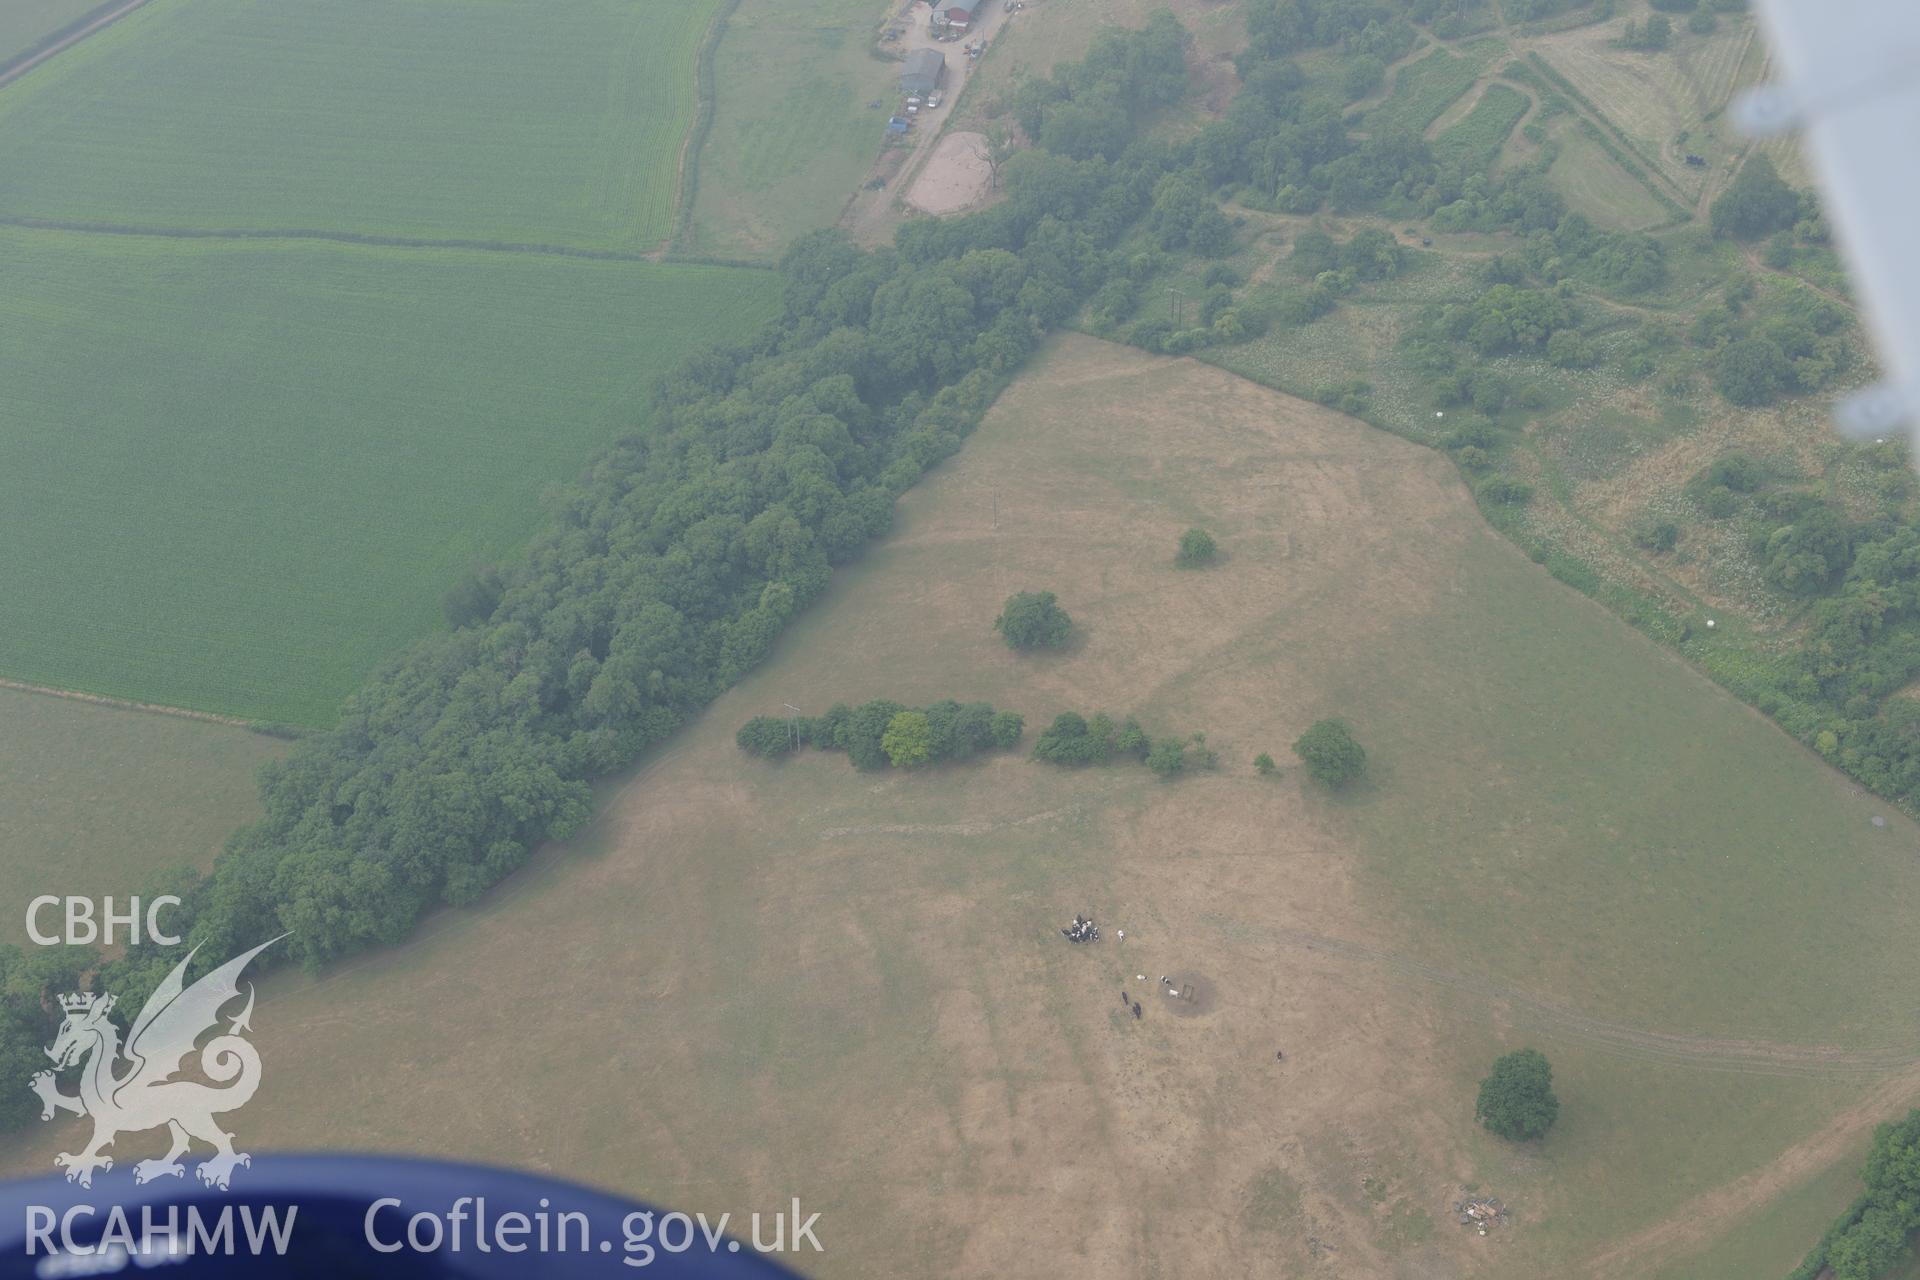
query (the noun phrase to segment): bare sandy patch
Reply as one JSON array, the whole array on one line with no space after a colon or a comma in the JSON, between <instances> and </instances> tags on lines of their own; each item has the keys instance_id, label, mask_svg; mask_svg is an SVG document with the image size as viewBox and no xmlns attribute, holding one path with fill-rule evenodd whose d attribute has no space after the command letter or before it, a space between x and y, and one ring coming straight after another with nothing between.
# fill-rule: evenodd
<instances>
[{"instance_id":1,"label":"bare sandy patch","mask_svg":"<svg viewBox=\"0 0 1920 1280\"><path fill-rule=\"evenodd\" d=\"M961 212L981 202L991 186L992 170L988 157L988 143L985 136L975 132L953 132L942 138L910 189L907 198L910 204L927 213L942 215Z\"/></svg>"}]
</instances>

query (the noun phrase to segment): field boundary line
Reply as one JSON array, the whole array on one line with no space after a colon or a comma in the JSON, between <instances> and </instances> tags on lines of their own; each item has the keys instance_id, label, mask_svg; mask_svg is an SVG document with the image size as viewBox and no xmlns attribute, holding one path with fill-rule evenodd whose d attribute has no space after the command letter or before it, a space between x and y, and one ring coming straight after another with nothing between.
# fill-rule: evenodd
<instances>
[{"instance_id":1,"label":"field boundary line","mask_svg":"<svg viewBox=\"0 0 1920 1280\"><path fill-rule=\"evenodd\" d=\"M737 12L741 0L722 0L696 50L694 74L695 84L695 114L687 133L683 138L676 166L673 222L660 252L672 253L685 250L684 241L691 231L697 194L700 153L710 132L717 107L717 80L714 66L718 47L732 16Z\"/></svg>"},{"instance_id":2,"label":"field boundary line","mask_svg":"<svg viewBox=\"0 0 1920 1280\"><path fill-rule=\"evenodd\" d=\"M454 251L463 250L494 253L581 258L591 260L658 264L664 260L661 251L630 251L538 243L395 236L305 228L173 228L110 223L72 221L0 214L0 226L95 235L190 240L284 240L334 243L366 247ZM726 264L770 271L772 265L740 262Z\"/></svg>"},{"instance_id":3,"label":"field boundary line","mask_svg":"<svg viewBox=\"0 0 1920 1280\"><path fill-rule=\"evenodd\" d=\"M0 68L0 89L4 87L39 65L110 25L130 12L147 4L150 0L127 0L127 2L108 12L102 13L96 9L78 21L83 25L67 30L66 34L55 32L50 44L36 50L29 50L14 61Z\"/></svg>"},{"instance_id":4,"label":"field boundary line","mask_svg":"<svg viewBox=\"0 0 1920 1280\"><path fill-rule=\"evenodd\" d=\"M258 731L260 722L223 714L109 696L36 684L0 677L0 688L140 712L166 715L215 723Z\"/></svg>"}]
</instances>

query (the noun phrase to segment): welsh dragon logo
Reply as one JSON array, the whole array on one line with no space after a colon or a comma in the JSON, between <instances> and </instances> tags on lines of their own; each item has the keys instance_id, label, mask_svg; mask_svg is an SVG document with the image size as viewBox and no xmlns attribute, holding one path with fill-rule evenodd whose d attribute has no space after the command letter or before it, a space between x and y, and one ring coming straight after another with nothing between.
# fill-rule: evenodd
<instances>
[{"instance_id":1,"label":"welsh dragon logo","mask_svg":"<svg viewBox=\"0 0 1920 1280\"><path fill-rule=\"evenodd\" d=\"M239 1033L249 1030L255 995L249 983L245 1007L199 1051L200 1071L221 1088L177 1076L202 1034L218 1026L221 1009L240 994L236 981L247 964L277 938L243 954L185 987L182 977L195 953L190 951L157 987L134 1021L123 1048L118 1029L109 1017L116 997L84 992L60 997L65 1019L48 1053L56 1068L34 1074L30 1085L41 1099L43 1121L64 1110L93 1119L93 1137L81 1154L61 1153L54 1158L71 1182L90 1188L94 1170L111 1171L114 1161L101 1153L121 1134L166 1127L172 1143L165 1157L138 1161L133 1167L136 1183L185 1174L180 1160L195 1139L216 1149L196 1167L196 1175L207 1185L227 1190L235 1166L250 1165L250 1157L233 1147L233 1137L214 1122L214 1114L235 1111L251 1099L259 1084L261 1068L257 1050ZM79 1065L79 1095L61 1094L56 1083L57 1072Z\"/></svg>"}]
</instances>

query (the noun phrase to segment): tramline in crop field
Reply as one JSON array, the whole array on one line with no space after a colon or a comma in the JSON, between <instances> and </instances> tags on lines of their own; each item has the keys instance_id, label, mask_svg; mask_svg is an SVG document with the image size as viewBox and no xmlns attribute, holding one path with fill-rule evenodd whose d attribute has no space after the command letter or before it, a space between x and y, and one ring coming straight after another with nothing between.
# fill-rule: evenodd
<instances>
[{"instance_id":1,"label":"tramline in crop field","mask_svg":"<svg viewBox=\"0 0 1920 1280\"><path fill-rule=\"evenodd\" d=\"M693 111L692 52L716 11L717 0L587 0L556 6L501 0L449 6L425 0L330 0L327 4L289 5L258 0L158 0L90 37L0 92L0 217L167 228L303 230L640 251L656 248L670 232L676 168Z\"/></svg>"}]
</instances>

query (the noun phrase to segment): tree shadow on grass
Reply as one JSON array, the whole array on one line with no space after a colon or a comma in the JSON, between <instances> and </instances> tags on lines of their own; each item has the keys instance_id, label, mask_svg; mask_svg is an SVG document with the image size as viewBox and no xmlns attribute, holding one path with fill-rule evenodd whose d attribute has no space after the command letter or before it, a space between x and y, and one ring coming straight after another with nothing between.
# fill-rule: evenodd
<instances>
[{"instance_id":1,"label":"tree shadow on grass","mask_svg":"<svg viewBox=\"0 0 1920 1280\"><path fill-rule=\"evenodd\" d=\"M1367 807L1379 799L1392 780L1391 768L1383 767L1376 757L1369 755L1366 772L1360 777L1337 788L1330 788L1312 779L1301 766L1300 771L1303 786L1333 806L1344 809L1358 809Z\"/></svg>"}]
</instances>

